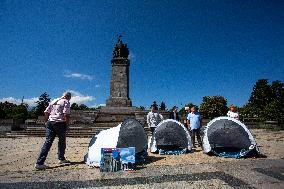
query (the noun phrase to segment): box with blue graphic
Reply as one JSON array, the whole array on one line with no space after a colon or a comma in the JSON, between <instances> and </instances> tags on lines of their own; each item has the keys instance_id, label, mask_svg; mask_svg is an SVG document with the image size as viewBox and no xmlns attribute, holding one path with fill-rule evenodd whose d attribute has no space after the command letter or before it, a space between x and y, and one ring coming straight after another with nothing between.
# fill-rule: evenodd
<instances>
[{"instance_id":1,"label":"box with blue graphic","mask_svg":"<svg viewBox=\"0 0 284 189\"><path fill-rule=\"evenodd\" d=\"M135 147L130 147L128 148L102 148L101 150L101 154L100 171L103 172L115 172L121 170L129 171L130 170L134 170L135 162Z\"/></svg>"}]
</instances>

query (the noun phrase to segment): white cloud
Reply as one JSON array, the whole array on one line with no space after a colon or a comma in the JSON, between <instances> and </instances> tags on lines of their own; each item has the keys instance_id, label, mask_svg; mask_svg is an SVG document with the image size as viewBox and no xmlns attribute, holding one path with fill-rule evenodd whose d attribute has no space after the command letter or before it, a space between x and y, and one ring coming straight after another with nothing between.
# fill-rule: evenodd
<instances>
[{"instance_id":1,"label":"white cloud","mask_svg":"<svg viewBox=\"0 0 284 189\"><path fill-rule=\"evenodd\" d=\"M94 88L99 88L101 86L98 84L94 86L96 87Z\"/></svg>"},{"instance_id":2,"label":"white cloud","mask_svg":"<svg viewBox=\"0 0 284 189\"><path fill-rule=\"evenodd\" d=\"M107 105L105 104L96 104L89 107L92 108L104 107Z\"/></svg>"},{"instance_id":3,"label":"white cloud","mask_svg":"<svg viewBox=\"0 0 284 189\"><path fill-rule=\"evenodd\" d=\"M130 52L128 57L130 60L134 60L136 56L131 52Z\"/></svg>"},{"instance_id":4,"label":"white cloud","mask_svg":"<svg viewBox=\"0 0 284 189\"><path fill-rule=\"evenodd\" d=\"M11 103L17 104L18 105L22 103L22 99L17 99L13 97L6 97L8 98L4 98L0 99L0 102L4 102L7 101ZM32 97L34 98L23 99L23 102L27 104L31 107L36 106L36 101L40 100L39 99L38 97Z\"/></svg>"},{"instance_id":5,"label":"white cloud","mask_svg":"<svg viewBox=\"0 0 284 189\"><path fill-rule=\"evenodd\" d=\"M133 155L129 156L127 156L126 159L128 162L135 162L135 156Z\"/></svg>"},{"instance_id":6,"label":"white cloud","mask_svg":"<svg viewBox=\"0 0 284 189\"><path fill-rule=\"evenodd\" d=\"M85 104L88 102L94 101L96 99L92 96L84 95L77 91L71 90L66 90L72 93L72 97L70 101L71 105L73 103L77 103L78 105ZM22 103L22 99L18 99L13 97L8 97L0 99L0 102L4 102L7 101L11 103L17 104L18 105ZM29 107L33 107L37 105L36 102L40 99L37 97L33 97L31 98L23 99L23 102L27 104L28 104Z\"/></svg>"},{"instance_id":7,"label":"white cloud","mask_svg":"<svg viewBox=\"0 0 284 189\"><path fill-rule=\"evenodd\" d=\"M71 100L70 101L71 105L73 103L80 104L78 105L83 104L87 104L85 103L90 102L96 99L92 96L86 96L77 91L71 90L66 90L70 92L71 92L72 96Z\"/></svg>"},{"instance_id":8,"label":"white cloud","mask_svg":"<svg viewBox=\"0 0 284 189\"><path fill-rule=\"evenodd\" d=\"M90 81L94 78L92 76L84 74L78 73L66 73L65 72L64 77L70 78L74 78L84 80L88 80Z\"/></svg>"}]
</instances>

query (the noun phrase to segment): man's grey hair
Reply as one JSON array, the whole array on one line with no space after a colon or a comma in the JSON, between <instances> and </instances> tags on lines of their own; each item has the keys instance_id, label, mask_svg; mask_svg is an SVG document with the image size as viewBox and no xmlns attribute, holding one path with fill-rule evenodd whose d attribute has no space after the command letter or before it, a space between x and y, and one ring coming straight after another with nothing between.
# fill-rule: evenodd
<instances>
[{"instance_id":1,"label":"man's grey hair","mask_svg":"<svg viewBox=\"0 0 284 189\"><path fill-rule=\"evenodd\" d=\"M71 93L67 91L63 93L63 97L71 98Z\"/></svg>"}]
</instances>

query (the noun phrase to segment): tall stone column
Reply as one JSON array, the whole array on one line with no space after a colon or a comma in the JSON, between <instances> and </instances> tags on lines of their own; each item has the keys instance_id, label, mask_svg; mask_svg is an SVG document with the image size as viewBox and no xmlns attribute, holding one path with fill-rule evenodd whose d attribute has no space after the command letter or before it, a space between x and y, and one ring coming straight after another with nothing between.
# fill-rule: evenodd
<instances>
[{"instance_id":1,"label":"tall stone column","mask_svg":"<svg viewBox=\"0 0 284 189\"><path fill-rule=\"evenodd\" d=\"M108 107L130 107L132 106L132 102L129 97L129 72L130 60L128 59L129 51L126 44L123 44L123 43L120 37L119 37L118 41L114 48L113 53L113 57L111 61L112 65L112 72L110 84L110 96L108 100L107 98L106 105Z\"/></svg>"}]
</instances>

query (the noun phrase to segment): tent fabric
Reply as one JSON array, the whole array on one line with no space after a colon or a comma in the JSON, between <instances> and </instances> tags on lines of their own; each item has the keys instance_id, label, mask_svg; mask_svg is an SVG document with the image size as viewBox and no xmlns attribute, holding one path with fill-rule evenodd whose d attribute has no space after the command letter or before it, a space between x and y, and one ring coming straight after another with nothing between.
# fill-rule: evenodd
<instances>
[{"instance_id":1,"label":"tent fabric","mask_svg":"<svg viewBox=\"0 0 284 189\"><path fill-rule=\"evenodd\" d=\"M136 155L136 161L140 162L145 160L145 158L148 154L147 153L147 137L143 127L140 122L132 118L128 118L122 123L115 127L101 131L100 133L92 137L88 149L88 153L84 156L85 163L91 166L99 167L101 158L101 148L122 148L135 147Z\"/></svg>"},{"instance_id":2,"label":"tent fabric","mask_svg":"<svg viewBox=\"0 0 284 189\"><path fill-rule=\"evenodd\" d=\"M138 153L143 151L143 150L147 149L147 136L143 127L140 122L135 119L126 119L121 125L119 133L119 139L118 137L117 147L120 148L125 148L134 145L133 147L135 147L135 151Z\"/></svg>"},{"instance_id":3,"label":"tent fabric","mask_svg":"<svg viewBox=\"0 0 284 189\"><path fill-rule=\"evenodd\" d=\"M174 154L170 152L177 152L176 154L179 154L185 152L183 151L185 148L185 151L191 150L192 146L191 139L190 135L188 131L184 126L184 125L177 121L172 119L167 119L158 124L158 125L154 132L152 137L149 139L150 151L154 153L159 151L160 152L164 154Z\"/></svg>"},{"instance_id":4,"label":"tent fabric","mask_svg":"<svg viewBox=\"0 0 284 189\"><path fill-rule=\"evenodd\" d=\"M216 155L224 157L233 157L238 158L243 157L247 155L253 151L259 152L256 142L254 138L246 126L240 121L233 118L227 117L219 117L210 121L205 128L204 132L203 143L203 149L206 154L211 152Z\"/></svg>"},{"instance_id":5,"label":"tent fabric","mask_svg":"<svg viewBox=\"0 0 284 189\"><path fill-rule=\"evenodd\" d=\"M120 124L116 127L101 131L99 134L95 135L91 140L90 144L88 148L88 154L86 154L85 159L86 164L90 165L91 166L99 167L100 166L101 154L101 148L116 148L117 143L119 135L121 124ZM96 138L95 141L93 138Z\"/></svg>"}]
</instances>

